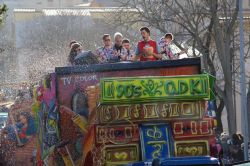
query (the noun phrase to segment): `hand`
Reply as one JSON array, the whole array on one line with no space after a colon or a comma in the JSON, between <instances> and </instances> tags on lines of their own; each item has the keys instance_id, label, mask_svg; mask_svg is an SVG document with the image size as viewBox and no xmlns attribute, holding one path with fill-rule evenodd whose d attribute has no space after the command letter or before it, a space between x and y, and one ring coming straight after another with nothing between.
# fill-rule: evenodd
<instances>
[{"instance_id":1,"label":"hand","mask_svg":"<svg viewBox=\"0 0 250 166\"><path fill-rule=\"evenodd\" d=\"M117 57L121 56L120 52L119 52L116 50L115 50L113 55L116 57Z\"/></svg>"},{"instance_id":2,"label":"hand","mask_svg":"<svg viewBox=\"0 0 250 166\"><path fill-rule=\"evenodd\" d=\"M121 55L121 60L125 61L126 59L127 61L127 56L125 55Z\"/></svg>"},{"instance_id":3,"label":"hand","mask_svg":"<svg viewBox=\"0 0 250 166\"><path fill-rule=\"evenodd\" d=\"M131 59L132 62L138 61L140 56L144 56L141 54L137 56L135 55L132 56Z\"/></svg>"},{"instance_id":4,"label":"hand","mask_svg":"<svg viewBox=\"0 0 250 166\"><path fill-rule=\"evenodd\" d=\"M186 53L187 53L188 49L185 49L180 52L179 51L179 55Z\"/></svg>"},{"instance_id":5,"label":"hand","mask_svg":"<svg viewBox=\"0 0 250 166\"><path fill-rule=\"evenodd\" d=\"M95 54L95 56L99 62L100 63L104 62L104 60L103 56L99 54Z\"/></svg>"},{"instance_id":6,"label":"hand","mask_svg":"<svg viewBox=\"0 0 250 166\"><path fill-rule=\"evenodd\" d=\"M162 54L160 54L152 53L153 56L158 59L162 59Z\"/></svg>"}]
</instances>

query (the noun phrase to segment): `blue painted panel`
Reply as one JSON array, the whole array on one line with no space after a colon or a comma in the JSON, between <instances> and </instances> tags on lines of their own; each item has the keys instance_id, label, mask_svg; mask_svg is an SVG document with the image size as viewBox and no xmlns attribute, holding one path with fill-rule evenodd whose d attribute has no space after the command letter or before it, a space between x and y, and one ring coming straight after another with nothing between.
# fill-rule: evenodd
<instances>
[{"instance_id":1,"label":"blue painted panel","mask_svg":"<svg viewBox=\"0 0 250 166\"><path fill-rule=\"evenodd\" d=\"M170 128L169 125L165 124L142 124L140 127L140 136L141 146L142 158L143 160L147 160L155 158L166 158L170 157L170 138L169 133Z\"/></svg>"}]
</instances>

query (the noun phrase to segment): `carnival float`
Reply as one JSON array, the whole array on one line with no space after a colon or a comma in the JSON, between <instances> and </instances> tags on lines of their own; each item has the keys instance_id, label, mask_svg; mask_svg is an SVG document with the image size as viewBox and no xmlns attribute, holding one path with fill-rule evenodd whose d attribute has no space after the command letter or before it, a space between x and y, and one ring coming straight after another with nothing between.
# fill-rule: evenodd
<instances>
[{"instance_id":1,"label":"carnival float","mask_svg":"<svg viewBox=\"0 0 250 166\"><path fill-rule=\"evenodd\" d=\"M216 120L206 115L206 105L207 101L214 99L213 86L215 78L207 73L201 73L200 57L166 61L102 64L98 64L56 68L55 73L49 74L34 90L34 99L33 110L38 131L37 138L36 157L37 165L96 166L106 166L123 165L143 161L151 161L156 158L162 160L174 157L207 156L217 156L216 143L214 129L216 125Z\"/></svg>"}]
</instances>

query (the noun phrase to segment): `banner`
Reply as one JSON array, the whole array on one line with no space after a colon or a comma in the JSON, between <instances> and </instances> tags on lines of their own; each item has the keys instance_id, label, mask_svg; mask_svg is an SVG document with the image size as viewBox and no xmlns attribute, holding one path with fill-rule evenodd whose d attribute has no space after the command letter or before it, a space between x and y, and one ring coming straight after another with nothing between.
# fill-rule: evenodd
<instances>
[{"instance_id":1,"label":"banner","mask_svg":"<svg viewBox=\"0 0 250 166\"><path fill-rule=\"evenodd\" d=\"M150 102L154 101L185 100L212 100L214 97L212 90L215 78L208 74L199 74L201 75L178 76L151 77L142 77L110 78L101 78L101 104L124 103L129 103Z\"/></svg>"}]
</instances>

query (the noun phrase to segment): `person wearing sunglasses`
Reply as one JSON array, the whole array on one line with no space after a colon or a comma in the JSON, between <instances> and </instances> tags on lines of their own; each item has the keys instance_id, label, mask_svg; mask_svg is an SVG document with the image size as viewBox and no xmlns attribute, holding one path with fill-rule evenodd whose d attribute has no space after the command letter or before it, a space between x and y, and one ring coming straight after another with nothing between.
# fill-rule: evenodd
<instances>
[{"instance_id":1,"label":"person wearing sunglasses","mask_svg":"<svg viewBox=\"0 0 250 166\"><path fill-rule=\"evenodd\" d=\"M104 34L102 38L103 40L103 46L98 48L96 51L96 54L98 58L100 64L101 63L107 63L113 58L114 50L112 48L112 43L110 34Z\"/></svg>"}]
</instances>

